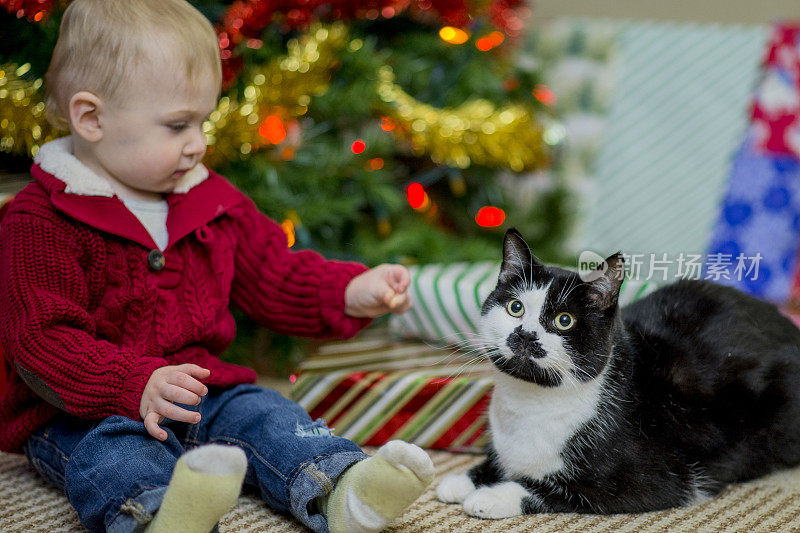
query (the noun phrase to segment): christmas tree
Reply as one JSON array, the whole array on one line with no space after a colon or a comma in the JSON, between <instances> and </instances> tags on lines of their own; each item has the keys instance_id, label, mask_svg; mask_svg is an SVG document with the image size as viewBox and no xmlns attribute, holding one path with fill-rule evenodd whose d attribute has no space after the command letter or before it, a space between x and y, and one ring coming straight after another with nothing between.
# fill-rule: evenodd
<instances>
[{"instance_id":1,"label":"christmas tree","mask_svg":"<svg viewBox=\"0 0 800 533\"><path fill-rule=\"evenodd\" d=\"M515 196L514 177L550 166L560 128L550 127L547 95L539 84L535 63L518 60L517 49L529 10L521 0L486 0L236 1L199 0L192 3L216 25L224 71L223 99L205 127L209 148L205 162L247 193L265 213L282 224L292 248L314 248L330 258L364 261L368 264L497 260L503 230L512 225L520 229L543 260L562 261L568 196L559 183L548 183L533 201L520 202ZM44 141L63 135L44 121L41 81L57 36L60 15L68 2L52 0L0 0L0 34L7 36L0 43L0 150L18 157L32 156ZM241 338L258 337L257 352L271 338L240 319ZM233 349L233 358L251 350L245 339ZM279 338L284 347L296 345Z\"/></svg>"}]
</instances>

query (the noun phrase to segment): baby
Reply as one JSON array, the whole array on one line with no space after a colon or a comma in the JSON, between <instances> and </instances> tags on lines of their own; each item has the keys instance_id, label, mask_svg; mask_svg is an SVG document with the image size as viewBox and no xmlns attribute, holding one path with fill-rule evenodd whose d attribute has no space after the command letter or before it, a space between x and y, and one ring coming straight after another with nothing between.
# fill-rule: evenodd
<instances>
[{"instance_id":1,"label":"baby","mask_svg":"<svg viewBox=\"0 0 800 533\"><path fill-rule=\"evenodd\" d=\"M409 274L401 265L382 265L370 270L360 264L330 261L311 251L290 251L281 227L260 213L248 198L201 163L206 147L202 124L216 106L222 79L217 39L210 23L184 0L74 0L67 9L47 77L49 114L70 129L71 135L41 146L32 169L33 183L18 195L0 225L0 344L8 374L6 393L0 397L0 450L25 453L35 469L65 491L85 527L93 531L208 532L233 505L244 482L255 489L272 509L289 512L314 531L379 531L411 504L433 480L433 467L425 451L402 441L388 442L372 458L275 391L254 386L255 372L218 359L235 336L230 304L279 333L317 337L351 337L379 314L407 311Z\"/></svg>"}]
</instances>

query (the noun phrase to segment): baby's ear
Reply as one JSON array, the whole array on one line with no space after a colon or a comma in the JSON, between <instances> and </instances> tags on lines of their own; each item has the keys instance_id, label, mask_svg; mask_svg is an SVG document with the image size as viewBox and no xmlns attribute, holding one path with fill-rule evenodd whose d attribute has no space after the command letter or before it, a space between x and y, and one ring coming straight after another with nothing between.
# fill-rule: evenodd
<instances>
[{"instance_id":1,"label":"baby's ear","mask_svg":"<svg viewBox=\"0 0 800 533\"><path fill-rule=\"evenodd\" d=\"M534 259L528 246L520 233L514 228L509 228L505 234L503 246L503 259L499 279L501 283L509 280L514 276L518 276L522 269L530 265L542 266Z\"/></svg>"},{"instance_id":2,"label":"baby's ear","mask_svg":"<svg viewBox=\"0 0 800 533\"><path fill-rule=\"evenodd\" d=\"M87 91L80 91L72 96L69 102L69 119L73 132L89 142L98 142L103 136L102 123L100 118L103 108L103 104L99 97L92 93Z\"/></svg>"},{"instance_id":3,"label":"baby's ear","mask_svg":"<svg viewBox=\"0 0 800 533\"><path fill-rule=\"evenodd\" d=\"M590 279L594 279L589 284L588 297L591 303L601 310L605 310L617 304L620 290L625 274L625 260L621 253L617 252L606 259L604 262L593 274Z\"/></svg>"}]
</instances>

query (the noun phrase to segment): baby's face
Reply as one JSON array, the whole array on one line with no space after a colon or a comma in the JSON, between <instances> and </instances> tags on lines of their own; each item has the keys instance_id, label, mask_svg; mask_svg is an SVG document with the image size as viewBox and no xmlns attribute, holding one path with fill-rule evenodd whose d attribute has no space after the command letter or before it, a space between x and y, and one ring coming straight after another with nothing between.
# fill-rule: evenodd
<instances>
[{"instance_id":1,"label":"baby's face","mask_svg":"<svg viewBox=\"0 0 800 533\"><path fill-rule=\"evenodd\" d=\"M214 76L204 76L194 81L185 80L177 74L178 68L156 70L149 76L142 76L117 99L117 105L107 105L101 116L104 137L93 147L98 169L112 184L118 195L136 199L157 199L164 193L171 192L184 173L200 162L206 151L205 135L202 130L202 124L216 107L218 91Z\"/></svg>"}]
</instances>

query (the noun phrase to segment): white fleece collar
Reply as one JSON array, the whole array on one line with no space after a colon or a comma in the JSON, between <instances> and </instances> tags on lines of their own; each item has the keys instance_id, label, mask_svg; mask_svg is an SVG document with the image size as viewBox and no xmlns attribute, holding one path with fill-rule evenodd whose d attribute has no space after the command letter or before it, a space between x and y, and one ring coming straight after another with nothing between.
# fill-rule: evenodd
<instances>
[{"instance_id":1,"label":"white fleece collar","mask_svg":"<svg viewBox=\"0 0 800 533\"><path fill-rule=\"evenodd\" d=\"M34 162L45 171L67 184L65 192L78 195L114 197L114 193L108 181L95 173L74 156L71 136L66 136L43 144L34 158ZM189 170L177 183L173 192L181 194L185 193L208 178L210 172L201 162Z\"/></svg>"}]
</instances>

